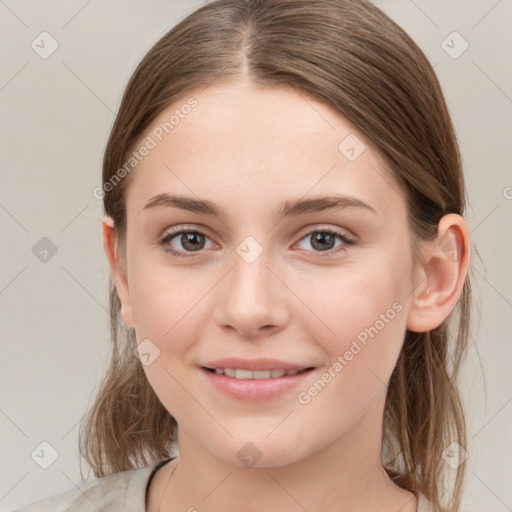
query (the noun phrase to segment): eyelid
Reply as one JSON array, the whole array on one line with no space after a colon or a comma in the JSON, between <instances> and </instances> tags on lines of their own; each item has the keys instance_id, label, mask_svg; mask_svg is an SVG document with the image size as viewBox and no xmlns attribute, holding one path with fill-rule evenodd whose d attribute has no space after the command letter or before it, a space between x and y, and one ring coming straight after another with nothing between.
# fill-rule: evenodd
<instances>
[{"instance_id":1,"label":"eyelid","mask_svg":"<svg viewBox=\"0 0 512 512\"><path fill-rule=\"evenodd\" d=\"M312 234L316 232L327 231L334 231L337 235L346 237L354 242L358 240L357 236L347 229L332 225L326 224L312 224L300 230L298 235L301 241L305 236Z\"/></svg>"},{"instance_id":2,"label":"eyelid","mask_svg":"<svg viewBox=\"0 0 512 512\"><path fill-rule=\"evenodd\" d=\"M201 234L207 237L211 240L214 238L210 233L209 229L201 225L195 224L178 224L180 225L170 227L165 229L162 234L157 238L160 240L168 236L180 234L184 232L192 232Z\"/></svg>"},{"instance_id":3,"label":"eyelid","mask_svg":"<svg viewBox=\"0 0 512 512\"><path fill-rule=\"evenodd\" d=\"M358 238L351 230L327 224L312 224L303 228L295 235L296 237L300 236L300 241L306 236L315 232L323 230L333 230L357 242ZM177 234L183 231L192 231L197 232L209 237L210 239L212 238L208 232L207 228L197 224L181 224L168 228L167 227L159 238L160 239L170 234Z\"/></svg>"}]
</instances>

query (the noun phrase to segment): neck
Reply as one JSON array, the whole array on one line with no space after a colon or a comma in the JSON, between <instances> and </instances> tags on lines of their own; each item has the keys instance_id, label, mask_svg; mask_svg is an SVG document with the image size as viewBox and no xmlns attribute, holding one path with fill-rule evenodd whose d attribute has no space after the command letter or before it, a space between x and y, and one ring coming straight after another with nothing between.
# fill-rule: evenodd
<instances>
[{"instance_id":1,"label":"neck","mask_svg":"<svg viewBox=\"0 0 512 512\"><path fill-rule=\"evenodd\" d=\"M243 510L249 512L277 512L301 510L331 512L397 512L416 512L416 501L414 495L398 487L390 480L381 463L382 417L385 395L376 402L374 407L347 432L327 444L322 440L322 448L289 464L264 467L248 467L228 464L197 443L187 431L179 432L179 458L167 465L167 477L175 469L171 479L165 478L165 486L160 493L162 505L153 512L199 511L204 512L227 512Z\"/></svg>"}]
</instances>

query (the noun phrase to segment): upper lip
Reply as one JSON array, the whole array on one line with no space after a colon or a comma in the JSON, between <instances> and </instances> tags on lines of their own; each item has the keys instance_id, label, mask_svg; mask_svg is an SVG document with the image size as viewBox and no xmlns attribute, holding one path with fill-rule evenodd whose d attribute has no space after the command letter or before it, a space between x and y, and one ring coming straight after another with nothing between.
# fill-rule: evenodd
<instances>
[{"instance_id":1,"label":"upper lip","mask_svg":"<svg viewBox=\"0 0 512 512\"><path fill-rule=\"evenodd\" d=\"M225 358L208 362L203 365L204 367L212 369L219 368L241 369L255 371L261 370L260 371L276 369L291 370L302 370L312 367L309 365L304 365L287 362L280 360L267 358L253 359L229 358Z\"/></svg>"}]
</instances>

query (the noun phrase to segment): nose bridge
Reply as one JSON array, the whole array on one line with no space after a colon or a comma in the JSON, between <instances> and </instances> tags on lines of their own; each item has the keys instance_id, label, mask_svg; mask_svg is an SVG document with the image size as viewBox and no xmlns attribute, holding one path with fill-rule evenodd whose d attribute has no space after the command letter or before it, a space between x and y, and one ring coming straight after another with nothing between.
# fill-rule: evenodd
<instances>
[{"instance_id":1,"label":"nose bridge","mask_svg":"<svg viewBox=\"0 0 512 512\"><path fill-rule=\"evenodd\" d=\"M237 303L240 309L245 308L251 305L253 309L256 307L263 307L269 300L272 301L270 290L272 274L268 268L271 264L270 252L258 245L252 240L248 240L241 243L236 249L236 254L233 258L233 267L231 279L231 293L233 297L237 299Z\"/></svg>"},{"instance_id":2,"label":"nose bridge","mask_svg":"<svg viewBox=\"0 0 512 512\"><path fill-rule=\"evenodd\" d=\"M217 310L217 318L220 323L230 325L238 330L247 334L255 334L259 328L271 326L282 326L286 321L287 316L285 299L282 294L282 285L270 269L273 265L271 250L266 250L253 237L246 237L235 249L231 263L231 270L226 277L226 282L222 290L222 300L219 300Z\"/></svg>"},{"instance_id":3,"label":"nose bridge","mask_svg":"<svg viewBox=\"0 0 512 512\"><path fill-rule=\"evenodd\" d=\"M232 289L234 293L241 300L249 299L256 303L260 298L262 302L269 298L267 294L270 279L272 275L268 268L271 264L267 251L265 251L253 259L252 249L244 254L241 248L237 248L237 255L233 258L232 283Z\"/></svg>"}]
</instances>

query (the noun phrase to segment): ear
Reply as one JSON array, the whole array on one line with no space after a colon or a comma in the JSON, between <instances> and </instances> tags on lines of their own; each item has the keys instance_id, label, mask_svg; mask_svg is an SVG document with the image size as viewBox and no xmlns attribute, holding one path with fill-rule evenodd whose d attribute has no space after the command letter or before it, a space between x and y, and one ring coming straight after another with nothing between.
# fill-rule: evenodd
<instances>
[{"instance_id":1,"label":"ear","mask_svg":"<svg viewBox=\"0 0 512 512\"><path fill-rule=\"evenodd\" d=\"M426 332L439 326L451 313L460 297L470 262L470 238L467 224L461 216L456 214L447 214L439 221L437 238L425 246L425 257L418 272L419 278L412 292L412 301L407 323L407 329L414 332Z\"/></svg>"},{"instance_id":2,"label":"ear","mask_svg":"<svg viewBox=\"0 0 512 512\"><path fill-rule=\"evenodd\" d=\"M125 324L130 327L135 327L133 319L133 313L128 285L127 274L124 264L119 254L117 241L112 218L107 216L103 220L102 226L103 230L103 241L104 249L108 259L110 268L115 284L118 295L121 301L122 307L121 313Z\"/></svg>"}]
</instances>

